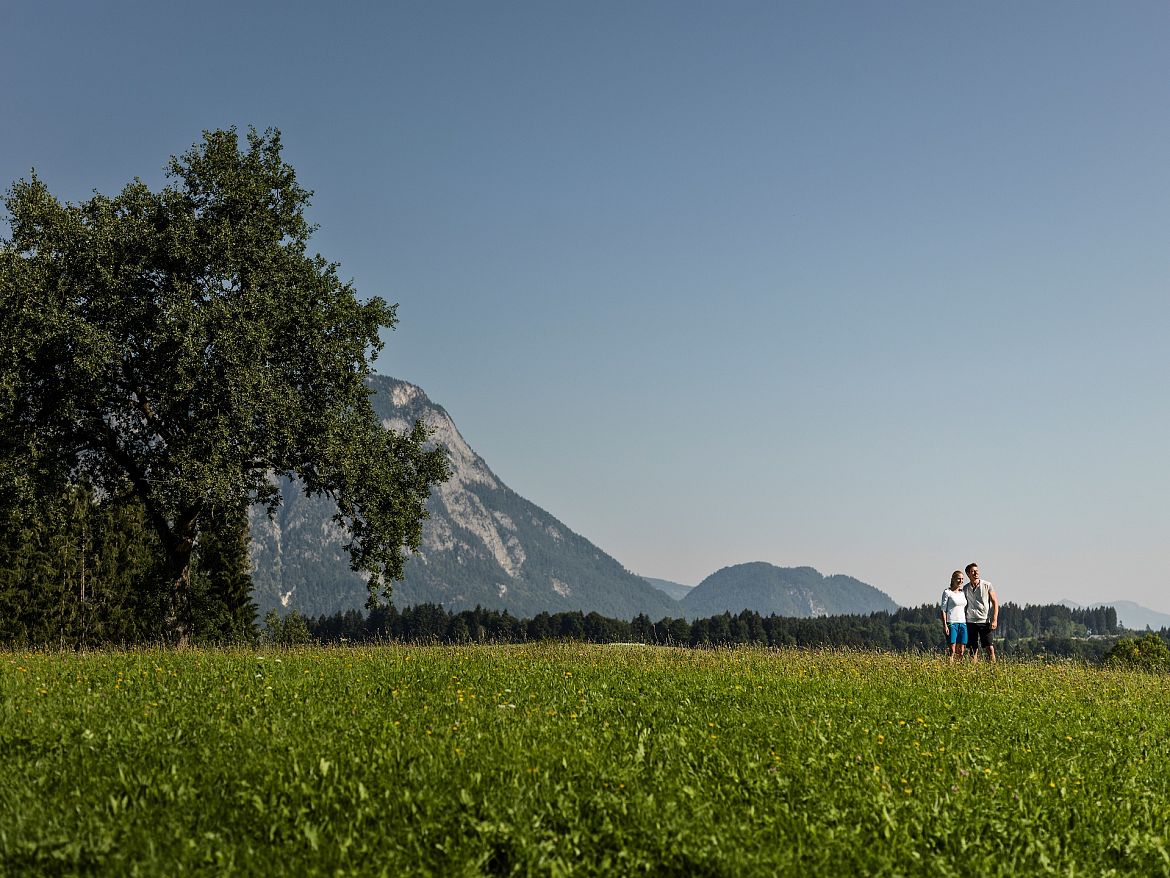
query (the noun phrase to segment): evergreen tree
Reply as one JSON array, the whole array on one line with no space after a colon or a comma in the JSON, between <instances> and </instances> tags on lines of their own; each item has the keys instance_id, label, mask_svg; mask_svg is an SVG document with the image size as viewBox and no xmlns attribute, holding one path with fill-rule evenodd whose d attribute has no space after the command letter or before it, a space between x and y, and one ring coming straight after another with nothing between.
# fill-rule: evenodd
<instances>
[{"instance_id":1,"label":"evergreen tree","mask_svg":"<svg viewBox=\"0 0 1170 878\"><path fill-rule=\"evenodd\" d=\"M200 536L193 579L192 615L194 636L201 642L253 642L258 634L256 623L257 608L252 598L252 585L248 556L249 534L247 512L241 508L212 518Z\"/></svg>"},{"instance_id":2,"label":"evergreen tree","mask_svg":"<svg viewBox=\"0 0 1170 878\"><path fill-rule=\"evenodd\" d=\"M156 536L146 522L141 505L133 496L105 497L100 503L87 485L77 485L54 495L37 491L32 508L7 517L0 541L0 641L8 644L74 646L158 641L163 631L163 607L157 599L162 575L161 556Z\"/></svg>"}]
</instances>

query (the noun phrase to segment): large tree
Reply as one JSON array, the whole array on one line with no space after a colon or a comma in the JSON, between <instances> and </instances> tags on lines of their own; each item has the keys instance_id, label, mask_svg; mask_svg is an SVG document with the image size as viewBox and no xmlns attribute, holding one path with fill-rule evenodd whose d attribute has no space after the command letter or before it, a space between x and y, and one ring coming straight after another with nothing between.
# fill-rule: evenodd
<instances>
[{"instance_id":1,"label":"large tree","mask_svg":"<svg viewBox=\"0 0 1170 878\"><path fill-rule=\"evenodd\" d=\"M5 199L11 231L0 250L0 516L16 514L37 492L83 481L109 497L137 493L164 548L169 632L175 642L186 643L191 627L192 556L202 531L234 519L257 500L273 511L280 502L277 478L291 476L309 493L330 495L337 503L336 520L348 530L351 565L370 574L371 600L400 577L409 549L417 547L430 486L448 475L444 450L427 447L424 426L400 434L384 428L373 411L365 379L381 346L380 331L396 324L396 307L378 298L360 301L352 285L339 279L338 266L307 250L313 228L304 217L310 196L282 158L279 132L250 130L243 146L234 129L206 132L201 142L167 165L169 183L156 192L137 179L112 198L98 194L81 204L60 203L35 174L14 184Z\"/></svg>"}]
</instances>

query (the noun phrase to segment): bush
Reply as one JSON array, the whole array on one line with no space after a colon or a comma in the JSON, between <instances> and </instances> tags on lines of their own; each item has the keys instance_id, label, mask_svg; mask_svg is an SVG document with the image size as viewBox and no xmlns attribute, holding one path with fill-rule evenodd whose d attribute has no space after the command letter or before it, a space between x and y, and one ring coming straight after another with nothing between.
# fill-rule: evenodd
<instances>
[{"instance_id":1,"label":"bush","mask_svg":"<svg viewBox=\"0 0 1170 878\"><path fill-rule=\"evenodd\" d=\"M1140 639L1121 638L1106 655L1106 663L1111 666L1138 669L1155 672L1170 672L1170 649L1160 637L1153 633L1148 633Z\"/></svg>"}]
</instances>

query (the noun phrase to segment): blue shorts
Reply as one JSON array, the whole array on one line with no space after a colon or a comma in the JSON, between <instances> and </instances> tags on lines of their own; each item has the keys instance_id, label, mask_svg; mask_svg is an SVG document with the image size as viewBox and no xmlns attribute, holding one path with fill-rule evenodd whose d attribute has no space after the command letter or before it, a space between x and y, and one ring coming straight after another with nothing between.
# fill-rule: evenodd
<instances>
[{"instance_id":1,"label":"blue shorts","mask_svg":"<svg viewBox=\"0 0 1170 878\"><path fill-rule=\"evenodd\" d=\"M967 625L964 623L950 623L949 643L953 645L958 644L966 645L968 641L968 636Z\"/></svg>"}]
</instances>

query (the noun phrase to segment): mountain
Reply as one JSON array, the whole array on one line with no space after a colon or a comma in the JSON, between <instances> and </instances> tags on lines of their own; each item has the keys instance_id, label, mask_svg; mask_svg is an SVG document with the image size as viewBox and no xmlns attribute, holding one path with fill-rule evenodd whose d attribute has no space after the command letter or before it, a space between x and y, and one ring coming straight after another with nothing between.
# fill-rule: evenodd
<instances>
[{"instance_id":1,"label":"mountain","mask_svg":"<svg viewBox=\"0 0 1170 878\"><path fill-rule=\"evenodd\" d=\"M648 577L642 577L654 587L663 592L673 599L680 600L695 587L667 580Z\"/></svg>"},{"instance_id":2,"label":"mountain","mask_svg":"<svg viewBox=\"0 0 1170 878\"><path fill-rule=\"evenodd\" d=\"M849 614L866 614L878 611L894 612L898 606L888 595L872 586L845 575L824 576L811 567L782 568L763 562L753 562L724 568L707 577L680 601L686 617L692 619L707 617L725 612L738 613L746 608L764 615L774 614L791 617L804 617Z\"/></svg>"},{"instance_id":3,"label":"mountain","mask_svg":"<svg viewBox=\"0 0 1170 878\"><path fill-rule=\"evenodd\" d=\"M506 487L462 437L449 414L415 385L384 376L371 377L373 407L385 425L401 432L420 419L432 429L433 440L449 449L452 477L432 491L419 551L406 564L405 581L394 584L392 600L399 607L432 601L454 611L479 606L507 611L518 617L571 610L594 611L608 617L630 619L642 612L655 619L679 615L679 605L550 514ZM260 507L251 512L254 595L262 615L273 607L315 616L364 607L367 595L363 578L349 570L342 531L330 521L333 506L327 499L305 497L294 483L281 484L283 503L271 520Z\"/></svg>"},{"instance_id":4,"label":"mountain","mask_svg":"<svg viewBox=\"0 0 1170 878\"><path fill-rule=\"evenodd\" d=\"M1113 607L1116 611L1120 625L1130 630L1141 631L1147 628L1158 630L1165 627L1170 629L1170 615L1153 610L1131 601L1122 601L1100 602L1085 606L1065 599L1062 604L1074 609L1090 609L1104 606Z\"/></svg>"},{"instance_id":5,"label":"mountain","mask_svg":"<svg viewBox=\"0 0 1170 878\"><path fill-rule=\"evenodd\" d=\"M1170 615L1153 610L1130 601L1113 601L1106 604L1097 604L1093 606L1111 606L1117 611L1119 623L1127 629L1136 630L1143 630L1148 627L1154 630L1158 630L1164 627L1170 628Z\"/></svg>"}]
</instances>

